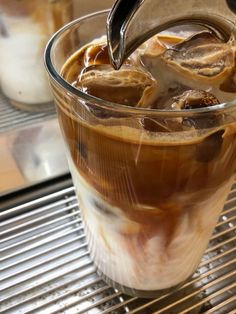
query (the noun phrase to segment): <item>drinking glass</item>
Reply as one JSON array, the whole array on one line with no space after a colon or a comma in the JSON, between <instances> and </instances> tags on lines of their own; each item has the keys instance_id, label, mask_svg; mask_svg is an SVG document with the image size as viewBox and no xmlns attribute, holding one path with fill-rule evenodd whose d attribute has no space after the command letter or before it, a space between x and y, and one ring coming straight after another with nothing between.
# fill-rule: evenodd
<instances>
[{"instance_id":1,"label":"drinking glass","mask_svg":"<svg viewBox=\"0 0 236 314\"><path fill-rule=\"evenodd\" d=\"M45 54L45 62L57 106L59 122L67 149L68 161L80 206L91 256L100 274L111 285L128 294L141 297L153 297L171 290L189 278L195 271L207 246L232 184L236 165L236 101L204 108L187 110L155 110L124 106L91 96L72 86L61 76L61 69L70 56L82 47L105 34L107 12L103 11L82 18L72 22L55 34L48 44ZM198 126L179 130L173 127L179 123Z\"/></svg>"}]
</instances>

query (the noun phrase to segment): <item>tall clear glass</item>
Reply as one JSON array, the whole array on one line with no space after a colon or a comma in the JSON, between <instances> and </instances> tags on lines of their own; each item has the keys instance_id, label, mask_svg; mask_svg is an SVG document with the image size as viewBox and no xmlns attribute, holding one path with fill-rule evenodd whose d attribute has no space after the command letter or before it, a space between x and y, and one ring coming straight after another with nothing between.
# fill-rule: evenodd
<instances>
[{"instance_id":1,"label":"tall clear glass","mask_svg":"<svg viewBox=\"0 0 236 314\"><path fill-rule=\"evenodd\" d=\"M76 89L63 79L59 72L68 58L77 50L93 40L105 34L105 29L107 12L100 12L75 21L63 28L51 39L46 50L45 60L58 110L58 117L62 133L67 147L69 164L84 221L91 256L99 271L108 283L129 294L142 297L154 297L182 283L194 273L208 244L210 238L231 187L236 166L236 102L198 109L175 111L151 110L122 106L90 96ZM174 124L176 119L183 121L194 121L199 124L199 129L169 132L162 126Z\"/></svg>"}]
</instances>

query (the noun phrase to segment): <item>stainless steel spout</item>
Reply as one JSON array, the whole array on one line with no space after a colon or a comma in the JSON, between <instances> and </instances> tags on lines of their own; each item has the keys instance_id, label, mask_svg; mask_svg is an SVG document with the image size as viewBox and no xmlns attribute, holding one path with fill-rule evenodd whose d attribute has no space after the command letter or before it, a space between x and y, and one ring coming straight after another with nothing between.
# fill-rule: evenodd
<instances>
[{"instance_id":1,"label":"stainless steel spout","mask_svg":"<svg viewBox=\"0 0 236 314\"><path fill-rule=\"evenodd\" d=\"M111 62L115 69L119 69L127 57L141 44L153 35L170 27L182 24L196 24L201 25L213 31L217 36L222 38L227 41L230 37L235 27L235 16L236 1L222 0L190 0L186 1L178 0L173 1L167 0L118 0L112 8L107 21L107 30L108 46Z\"/></svg>"}]
</instances>

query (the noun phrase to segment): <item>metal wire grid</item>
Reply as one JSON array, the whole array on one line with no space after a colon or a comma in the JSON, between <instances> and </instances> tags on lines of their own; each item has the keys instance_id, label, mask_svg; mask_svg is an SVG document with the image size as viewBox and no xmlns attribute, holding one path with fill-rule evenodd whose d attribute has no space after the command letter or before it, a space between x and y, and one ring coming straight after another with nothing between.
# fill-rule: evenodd
<instances>
[{"instance_id":1,"label":"metal wire grid","mask_svg":"<svg viewBox=\"0 0 236 314\"><path fill-rule=\"evenodd\" d=\"M58 313L73 314L86 313L90 314L105 313L119 314L128 313L162 313L166 314L177 313L185 314L200 313L236 313L236 260L235 256L236 248L236 183L235 183L226 203L225 208L213 235L208 248L195 275L184 285L173 293L155 299L147 300L128 296L107 286L96 273L96 270L89 256L79 209L74 192L74 187L67 188L31 201L3 212L0 217L0 313L8 314L35 313Z\"/></svg>"},{"instance_id":2,"label":"metal wire grid","mask_svg":"<svg viewBox=\"0 0 236 314\"><path fill-rule=\"evenodd\" d=\"M54 106L52 106L52 110L45 112L30 112L19 110L14 107L10 104L8 99L2 94L0 92L0 133L3 133L20 127L29 125L33 123L39 122L55 116L55 110Z\"/></svg>"}]
</instances>

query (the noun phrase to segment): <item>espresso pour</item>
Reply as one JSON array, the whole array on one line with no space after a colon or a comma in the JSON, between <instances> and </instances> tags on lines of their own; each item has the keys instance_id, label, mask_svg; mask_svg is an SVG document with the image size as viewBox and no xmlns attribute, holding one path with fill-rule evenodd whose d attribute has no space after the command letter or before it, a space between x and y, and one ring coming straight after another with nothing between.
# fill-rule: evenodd
<instances>
[{"instance_id":1,"label":"espresso pour","mask_svg":"<svg viewBox=\"0 0 236 314\"><path fill-rule=\"evenodd\" d=\"M157 33L167 29L171 27L186 24L193 24L202 26L212 31L216 36L225 41L228 41L235 28L234 19L235 21L235 14L233 11L235 7L234 1L220 0L192 0L186 1L176 0L175 2L168 0L164 1L160 0L117 0L108 17L107 24L107 35L110 59L112 64L115 69L119 69L125 60L135 49L149 38Z\"/></svg>"}]
</instances>

